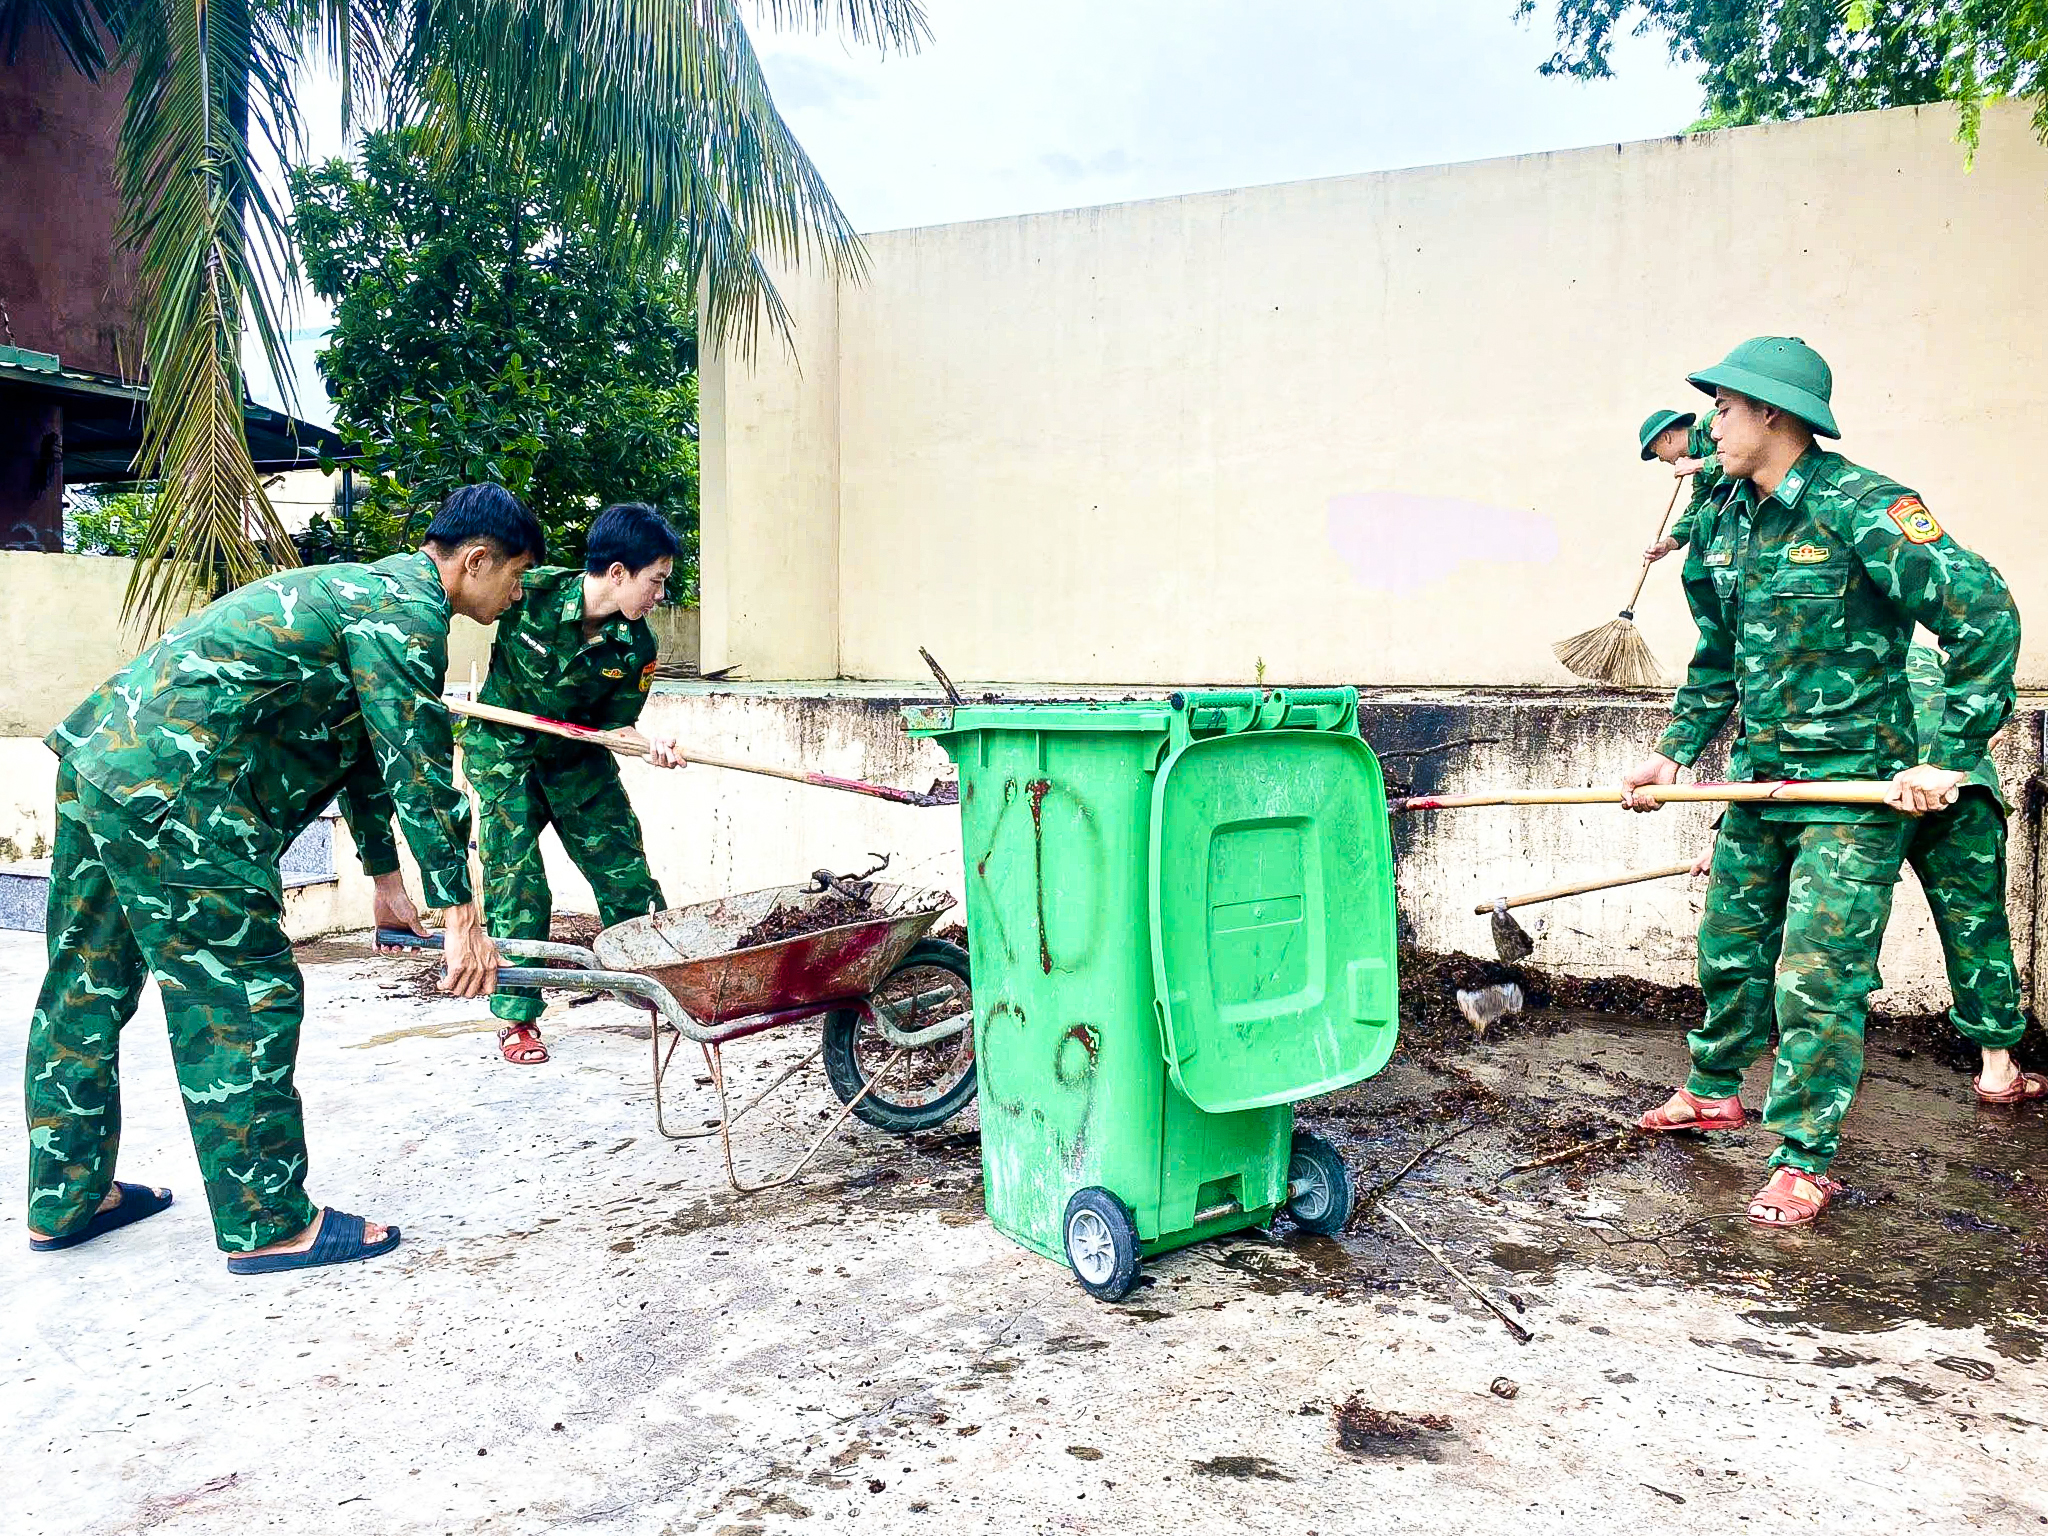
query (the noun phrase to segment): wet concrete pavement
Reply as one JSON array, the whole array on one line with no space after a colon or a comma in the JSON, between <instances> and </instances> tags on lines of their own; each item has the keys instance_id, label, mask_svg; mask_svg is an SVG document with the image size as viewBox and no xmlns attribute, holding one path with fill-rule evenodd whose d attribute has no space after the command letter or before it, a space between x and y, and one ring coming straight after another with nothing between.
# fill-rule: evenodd
<instances>
[{"instance_id":1,"label":"wet concrete pavement","mask_svg":"<svg viewBox=\"0 0 2048 1536\"><path fill-rule=\"evenodd\" d=\"M2045 1204L2048 1115L1973 1109L1966 1080L1917 1043L1876 1041L1839 1170L1854 1196L1813 1232L1761 1233L1737 1218L1772 1143L1759 1128L1698 1143L1627 1141L1597 1156L1502 1178L1514 1165L1601 1135L1661 1096L1684 1057L1675 1028L1585 1016L1438 1053L1304 1111L1372 1185L1452 1130L1462 1133L1403 1179L1386 1200L1535 1334L1521 1346L1389 1224L1366 1215L1338 1240L1260 1233L1164 1257L1121 1307L1090 1302L1061 1270L1006 1243L981 1217L973 1118L906 1143L863 1128L838 1139L799 1186L743 1202L726 1192L715 1140L671 1145L655 1135L638 1016L610 1002L553 1014L554 1063L530 1070L499 1062L480 1006L413 999L393 968L329 945L307 956L312 1011L302 1061L317 1196L405 1227L397 1255L344 1270L237 1280L213 1250L153 1001L128 1030L123 1176L173 1184L180 1203L161 1217L65 1255L29 1255L23 1241L20 1131L0 1194L0 1431L10 1449L1 1488L25 1530L750 1533L825 1529L1110 1532L1166 1523L1273 1532L1520 1531L1561 1521L1597 1530L2036 1530L2048 1521ZM16 1060L41 961L33 941L0 938L0 1040ZM830 1091L811 1073L743 1155L757 1169L818 1124ZM793 1036L734 1051L744 1087L801 1054Z\"/></svg>"}]
</instances>

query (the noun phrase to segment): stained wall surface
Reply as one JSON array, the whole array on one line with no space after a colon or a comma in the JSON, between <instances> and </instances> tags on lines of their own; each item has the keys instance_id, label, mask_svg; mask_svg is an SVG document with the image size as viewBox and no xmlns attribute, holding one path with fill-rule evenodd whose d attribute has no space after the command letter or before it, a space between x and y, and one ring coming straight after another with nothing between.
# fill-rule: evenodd
<instances>
[{"instance_id":1,"label":"stained wall surface","mask_svg":"<svg viewBox=\"0 0 2048 1536\"><path fill-rule=\"evenodd\" d=\"M774 350L706 370L705 391L706 665L738 662L748 677L915 677L925 644L960 678L1087 683L1241 681L1520 686L1569 684L1550 643L1613 615L1627 595L1671 480L1635 454L1636 425L1654 407L1698 404L1683 378L1752 333L1801 334L1834 364L1845 452L1916 487L1951 531L2005 569L2023 603L2048 580L2035 458L2048 395L2048 158L2019 107L1988 111L1974 168L1967 168L1951 108L1931 107L875 235L868 280L841 286L834 305L804 290L794 359ZM1691 647L1674 561L1655 570L1639 611L1647 639L1675 677ZM2048 628L2029 636L2022 680L2048 683Z\"/></svg>"}]
</instances>

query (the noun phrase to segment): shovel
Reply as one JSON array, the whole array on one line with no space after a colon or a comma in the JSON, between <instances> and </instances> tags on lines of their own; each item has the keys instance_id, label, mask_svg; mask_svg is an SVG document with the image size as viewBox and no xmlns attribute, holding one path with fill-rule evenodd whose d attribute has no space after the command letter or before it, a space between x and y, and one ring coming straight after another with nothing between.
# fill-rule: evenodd
<instances>
[{"instance_id":1,"label":"shovel","mask_svg":"<svg viewBox=\"0 0 2048 1536\"><path fill-rule=\"evenodd\" d=\"M1508 914L1511 908L1689 873L1694 865L1692 860L1669 866L1639 871L1512 896L1503 896L1490 903L1480 903L1473 908L1476 914L1490 914L1493 941L1499 958L1505 963L1516 963L1534 953L1534 939Z\"/></svg>"},{"instance_id":2,"label":"shovel","mask_svg":"<svg viewBox=\"0 0 2048 1536\"><path fill-rule=\"evenodd\" d=\"M645 738L632 729L600 729L552 719L472 700L444 697L439 701L452 713L602 747L622 756L649 757L651 748ZM859 794L923 808L959 804L958 782L939 781L926 793L826 775L724 758L686 751L686 761L727 770L774 777L797 783Z\"/></svg>"},{"instance_id":3,"label":"shovel","mask_svg":"<svg viewBox=\"0 0 2048 1536\"><path fill-rule=\"evenodd\" d=\"M1643 786L1636 792L1641 798L1663 804L1684 802L1882 804L1892 789L1891 781L1782 781L1709 782ZM1620 804L1623 792L1618 786L1603 786L1497 790L1465 794L1412 796L1388 801L1389 815L1467 807L1512 805Z\"/></svg>"}]
</instances>

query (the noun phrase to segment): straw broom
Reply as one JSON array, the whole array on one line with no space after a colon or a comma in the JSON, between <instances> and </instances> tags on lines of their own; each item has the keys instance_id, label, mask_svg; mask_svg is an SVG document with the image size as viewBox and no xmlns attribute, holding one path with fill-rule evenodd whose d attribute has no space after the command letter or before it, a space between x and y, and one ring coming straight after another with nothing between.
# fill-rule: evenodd
<instances>
[{"instance_id":1,"label":"straw broom","mask_svg":"<svg viewBox=\"0 0 2048 1536\"><path fill-rule=\"evenodd\" d=\"M1634 607L1646 582L1651 562L1645 560L1631 597L1615 619L1553 645L1554 655L1573 673L1588 680L1622 686L1654 686L1664 681L1661 669L1634 623ZM1678 478L1651 543L1661 540L1686 478Z\"/></svg>"}]
</instances>

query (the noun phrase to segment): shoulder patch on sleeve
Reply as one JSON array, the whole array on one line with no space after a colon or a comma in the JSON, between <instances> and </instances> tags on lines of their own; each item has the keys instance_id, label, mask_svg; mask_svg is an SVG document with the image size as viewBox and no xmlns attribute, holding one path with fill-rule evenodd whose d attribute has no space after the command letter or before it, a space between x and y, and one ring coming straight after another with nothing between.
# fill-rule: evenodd
<instances>
[{"instance_id":1,"label":"shoulder patch on sleeve","mask_svg":"<svg viewBox=\"0 0 2048 1536\"><path fill-rule=\"evenodd\" d=\"M1923 544L1934 542L1943 536L1943 529L1916 495L1908 494L1894 500L1884 509L1908 542Z\"/></svg>"},{"instance_id":2,"label":"shoulder patch on sleeve","mask_svg":"<svg viewBox=\"0 0 2048 1536\"><path fill-rule=\"evenodd\" d=\"M649 691L659 662L650 661L643 668L640 674L638 685L639 691L644 693Z\"/></svg>"}]
</instances>

